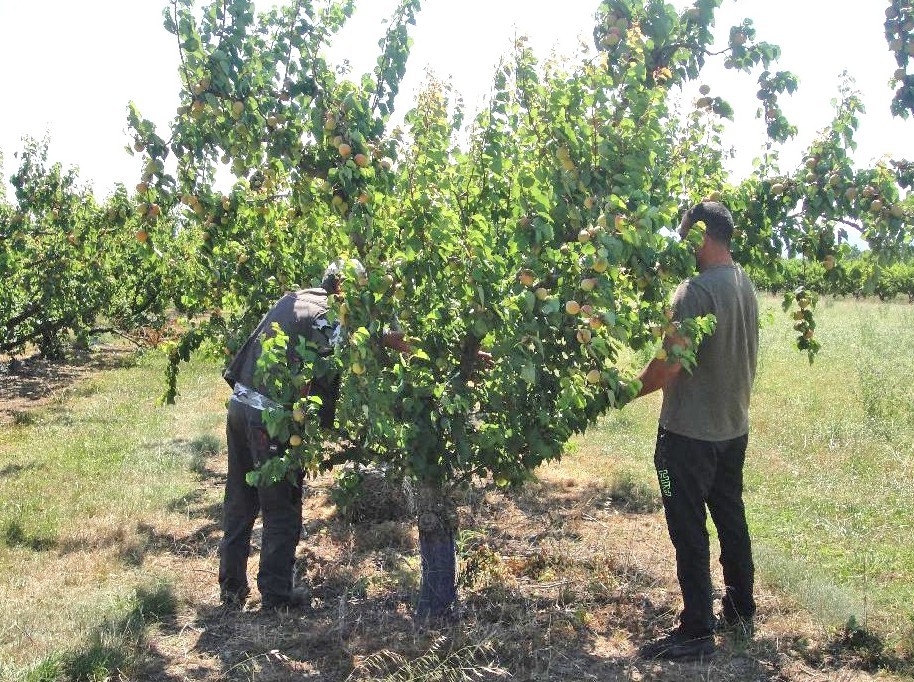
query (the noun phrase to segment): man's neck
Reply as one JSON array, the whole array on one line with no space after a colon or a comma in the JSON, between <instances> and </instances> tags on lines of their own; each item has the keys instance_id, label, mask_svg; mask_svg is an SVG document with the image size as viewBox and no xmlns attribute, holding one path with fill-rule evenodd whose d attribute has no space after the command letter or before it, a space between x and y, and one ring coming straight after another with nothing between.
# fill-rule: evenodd
<instances>
[{"instance_id":1,"label":"man's neck","mask_svg":"<svg viewBox=\"0 0 914 682\"><path fill-rule=\"evenodd\" d=\"M699 266L699 270L702 271L714 266L733 266L732 254L726 249L709 249L704 253Z\"/></svg>"}]
</instances>

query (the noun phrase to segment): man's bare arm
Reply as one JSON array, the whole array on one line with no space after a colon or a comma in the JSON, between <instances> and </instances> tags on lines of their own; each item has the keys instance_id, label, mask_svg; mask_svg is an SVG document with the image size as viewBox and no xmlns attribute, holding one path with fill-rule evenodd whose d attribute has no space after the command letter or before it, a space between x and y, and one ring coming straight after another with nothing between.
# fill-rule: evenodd
<instances>
[{"instance_id":1,"label":"man's bare arm","mask_svg":"<svg viewBox=\"0 0 914 682\"><path fill-rule=\"evenodd\" d=\"M412 353L412 346L406 339L405 335L401 332L387 331L381 336L381 342L384 347L394 350L398 352L408 354Z\"/></svg>"},{"instance_id":2,"label":"man's bare arm","mask_svg":"<svg viewBox=\"0 0 914 682\"><path fill-rule=\"evenodd\" d=\"M664 387L674 378L678 375L681 370L681 365L677 362L671 363L664 359L655 358L647 365L638 377L641 384L641 389L636 397L640 397L646 395Z\"/></svg>"},{"instance_id":3,"label":"man's bare arm","mask_svg":"<svg viewBox=\"0 0 914 682\"><path fill-rule=\"evenodd\" d=\"M683 366L678 362L671 362L665 358L654 358L642 371L638 378L642 386L636 398L646 395L663 388L681 372ZM674 344L686 344L686 341L674 333L668 333L664 339L664 348L667 353Z\"/></svg>"}]
</instances>

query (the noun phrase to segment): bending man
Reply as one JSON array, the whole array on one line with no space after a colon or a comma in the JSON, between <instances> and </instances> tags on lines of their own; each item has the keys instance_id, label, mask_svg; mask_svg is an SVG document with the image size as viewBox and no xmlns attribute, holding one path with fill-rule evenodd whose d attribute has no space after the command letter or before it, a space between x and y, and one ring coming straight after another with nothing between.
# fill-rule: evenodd
<instances>
[{"instance_id":1,"label":"bending man","mask_svg":"<svg viewBox=\"0 0 914 682\"><path fill-rule=\"evenodd\" d=\"M268 459L280 455L284 445L270 439L262 420L262 412L275 404L264 394L264 387L255 385L255 370L261 351L261 340L276 323L292 340L302 336L317 345L322 353L330 354L340 338L340 327L326 320L329 294L339 293L344 262L335 260L327 269L320 287L287 293L268 311L229 365L223 376L234 390L228 404L227 428L228 470L224 502L223 539L220 545L219 585L222 602L227 605L242 605L250 592L247 577L247 565L252 527L259 512L263 518L263 533L257 582L264 608L305 606L309 599L308 590L292 587L296 548L302 529L302 473L293 483L287 480L271 485L253 487L247 484L246 475ZM321 426L328 429L333 426L335 409L339 394L339 378L314 379L309 391L322 399L319 417ZM381 340L388 347L406 352L410 349L399 333L387 332ZM354 259L351 263L358 277L364 276L364 267Z\"/></svg>"}]
</instances>

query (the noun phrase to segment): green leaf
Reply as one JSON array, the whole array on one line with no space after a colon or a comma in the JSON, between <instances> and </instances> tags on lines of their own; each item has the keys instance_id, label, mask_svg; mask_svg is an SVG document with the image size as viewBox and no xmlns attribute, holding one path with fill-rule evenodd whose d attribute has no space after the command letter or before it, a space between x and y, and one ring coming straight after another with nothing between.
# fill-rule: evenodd
<instances>
[{"instance_id":1,"label":"green leaf","mask_svg":"<svg viewBox=\"0 0 914 682\"><path fill-rule=\"evenodd\" d=\"M535 367L532 362L528 362L523 365L520 373L521 379L528 384L532 385L536 383L536 371Z\"/></svg>"}]
</instances>

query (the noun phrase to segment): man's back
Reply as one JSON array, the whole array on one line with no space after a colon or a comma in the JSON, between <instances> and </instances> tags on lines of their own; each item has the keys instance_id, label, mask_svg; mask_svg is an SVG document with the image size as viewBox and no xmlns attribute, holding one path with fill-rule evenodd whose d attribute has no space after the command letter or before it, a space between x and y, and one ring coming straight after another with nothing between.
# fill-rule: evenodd
<instances>
[{"instance_id":1,"label":"man's back","mask_svg":"<svg viewBox=\"0 0 914 682\"><path fill-rule=\"evenodd\" d=\"M755 375L758 345L758 310L756 292L749 278L737 264L709 266L696 277L682 283L675 293L673 303L674 319L679 320L712 314L718 319L714 333L702 341L697 354L697 365L692 374L682 372L665 387L660 423L663 428L678 434L705 441L725 441L748 433L748 412L752 385Z\"/></svg>"},{"instance_id":2,"label":"man's back","mask_svg":"<svg viewBox=\"0 0 914 682\"><path fill-rule=\"evenodd\" d=\"M265 315L225 371L224 376L232 387L237 382L261 392L262 387L255 386L254 373L261 350L260 338L264 335L270 335L273 324L277 324L290 337L292 345L296 344L298 336L302 335L329 350L333 330L324 317L327 310L327 293L322 289L309 289L285 294Z\"/></svg>"}]
</instances>

